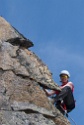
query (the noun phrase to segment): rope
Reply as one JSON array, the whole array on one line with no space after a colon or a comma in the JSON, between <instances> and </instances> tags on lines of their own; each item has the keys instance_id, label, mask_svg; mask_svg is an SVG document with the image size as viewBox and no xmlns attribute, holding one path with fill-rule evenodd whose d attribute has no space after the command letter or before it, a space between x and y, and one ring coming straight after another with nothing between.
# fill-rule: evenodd
<instances>
[{"instance_id":1,"label":"rope","mask_svg":"<svg viewBox=\"0 0 84 125\"><path fill-rule=\"evenodd\" d=\"M60 106L65 113L67 118L68 116L74 124L74 125L78 125L76 123L71 117L64 109L60 104Z\"/></svg>"},{"instance_id":2,"label":"rope","mask_svg":"<svg viewBox=\"0 0 84 125\"><path fill-rule=\"evenodd\" d=\"M75 125L77 125L75 121L71 118L71 116L67 113L69 117L73 122Z\"/></svg>"}]
</instances>

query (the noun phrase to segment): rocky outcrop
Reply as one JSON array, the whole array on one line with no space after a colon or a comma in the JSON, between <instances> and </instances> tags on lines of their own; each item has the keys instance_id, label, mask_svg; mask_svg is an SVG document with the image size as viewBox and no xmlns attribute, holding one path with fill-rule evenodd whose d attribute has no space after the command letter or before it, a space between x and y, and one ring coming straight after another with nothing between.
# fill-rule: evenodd
<instances>
[{"instance_id":1,"label":"rocky outcrop","mask_svg":"<svg viewBox=\"0 0 84 125\"><path fill-rule=\"evenodd\" d=\"M22 46L26 48L33 46L33 43L28 39L27 39L21 34L13 27L7 22L6 22L4 18L0 17L0 40L3 41L9 42L14 45Z\"/></svg>"},{"instance_id":2,"label":"rocky outcrop","mask_svg":"<svg viewBox=\"0 0 84 125\"><path fill-rule=\"evenodd\" d=\"M47 88L55 90L60 90L59 86L53 81L52 76L52 75L48 69L48 67L43 63L41 59L38 58L33 52L28 49L29 47L33 46L33 43L29 40L27 39L14 28L7 22L1 16L0 18L0 124L3 125L52 125L70 125L70 123L52 103L51 103L43 90L43 88Z\"/></svg>"}]
</instances>

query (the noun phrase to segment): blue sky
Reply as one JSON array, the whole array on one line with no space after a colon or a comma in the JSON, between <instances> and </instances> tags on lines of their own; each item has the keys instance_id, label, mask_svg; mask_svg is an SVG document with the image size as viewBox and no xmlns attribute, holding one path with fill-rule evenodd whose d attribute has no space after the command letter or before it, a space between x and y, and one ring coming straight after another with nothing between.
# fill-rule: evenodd
<instances>
[{"instance_id":1,"label":"blue sky","mask_svg":"<svg viewBox=\"0 0 84 125\"><path fill-rule=\"evenodd\" d=\"M1 15L12 25L18 30L27 38L31 40L34 44L34 47L30 49L37 54L48 67L53 74L53 78L55 82L57 82L60 86L59 78L59 74L62 69L66 69L70 72L71 76L70 80L74 83L75 89L74 94L76 101L76 107L70 114L70 115L75 121L78 125L82 125L84 123L83 112L84 114L84 109L83 105L84 101L84 54L84 0L0 0L0 15Z\"/></svg>"}]
</instances>

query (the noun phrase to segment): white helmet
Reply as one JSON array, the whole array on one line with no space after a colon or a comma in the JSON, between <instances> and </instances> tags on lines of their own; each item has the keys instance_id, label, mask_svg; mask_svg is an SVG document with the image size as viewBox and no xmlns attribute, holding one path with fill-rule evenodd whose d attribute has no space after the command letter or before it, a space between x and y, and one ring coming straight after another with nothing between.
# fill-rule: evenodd
<instances>
[{"instance_id":1,"label":"white helmet","mask_svg":"<svg viewBox=\"0 0 84 125\"><path fill-rule=\"evenodd\" d=\"M62 74L66 74L69 78L70 77L70 73L66 70L62 70L60 73L60 77Z\"/></svg>"}]
</instances>

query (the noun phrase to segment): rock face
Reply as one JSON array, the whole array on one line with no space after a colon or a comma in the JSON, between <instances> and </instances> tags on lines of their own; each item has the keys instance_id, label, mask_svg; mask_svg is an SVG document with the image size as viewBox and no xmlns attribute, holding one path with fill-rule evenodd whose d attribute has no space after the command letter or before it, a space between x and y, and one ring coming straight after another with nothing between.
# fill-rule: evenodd
<instances>
[{"instance_id":1,"label":"rock face","mask_svg":"<svg viewBox=\"0 0 84 125\"><path fill-rule=\"evenodd\" d=\"M1 16L0 18L0 125L70 125L70 123L60 112L55 106L51 103L43 90L43 88L47 88L55 90L60 90L59 86L53 81L52 76L52 75L48 69L48 68L34 53L27 49L32 46L33 46L33 43L22 35L6 21Z\"/></svg>"}]
</instances>

